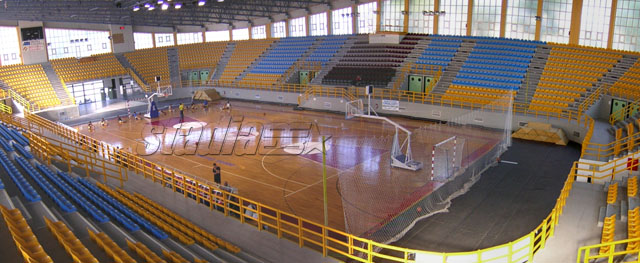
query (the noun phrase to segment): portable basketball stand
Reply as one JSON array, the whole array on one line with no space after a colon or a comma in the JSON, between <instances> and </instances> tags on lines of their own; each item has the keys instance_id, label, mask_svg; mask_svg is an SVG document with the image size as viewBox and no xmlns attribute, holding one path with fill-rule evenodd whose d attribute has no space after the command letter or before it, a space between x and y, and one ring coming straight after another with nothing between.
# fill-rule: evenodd
<instances>
[{"instance_id":1,"label":"portable basketball stand","mask_svg":"<svg viewBox=\"0 0 640 263\"><path fill-rule=\"evenodd\" d=\"M391 152L391 166L414 171L420 170L423 166L422 162L419 162L412 159L411 148L411 132L397 123L385 117L380 117L370 105L372 89L368 85L365 93L368 95L367 113L365 115L362 99L359 99L346 103L345 119L350 119L358 117L381 120L389 123L395 127L395 132ZM399 142L399 129L408 134L407 136L401 145ZM403 147L405 149L404 154L402 151Z\"/></svg>"},{"instance_id":2,"label":"portable basketball stand","mask_svg":"<svg viewBox=\"0 0 640 263\"><path fill-rule=\"evenodd\" d=\"M157 108L157 103L152 99L157 96L159 98L168 96L172 95L172 86L168 85L170 86L160 87L158 84L157 92L152 93L151 95L147 97L148 104L147 113L143 115L146 118L156 118L159 116L159 112Z\"/></svg>"}]
</instances>

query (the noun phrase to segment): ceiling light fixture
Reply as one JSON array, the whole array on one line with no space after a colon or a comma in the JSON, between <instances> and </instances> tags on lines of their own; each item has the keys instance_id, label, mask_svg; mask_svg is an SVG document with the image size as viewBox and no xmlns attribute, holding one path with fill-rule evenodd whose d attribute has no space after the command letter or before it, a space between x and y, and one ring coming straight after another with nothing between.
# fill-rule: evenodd
<instances>
[{"instance_id":1,"label":"ceiling light fixture","mask_svg":"<svg viewBox=\"0 0 640 263\"><path fill-rule=\"evenodd\" d=\"M169 4L168 3L164 3L161 5L161 9L163 10L167 10L169 8Z\"/></svg>"},{"instance_id":2,"label":"ceiling light fixture","mask_svg":"<svg viewBox=\"0 0 640 263\"><path fill-rule=\"evenodd\" d=\"M199 0L198 2L198 6L204 6L206 3L206 1L204 0Z\"/></svg>"},{"instance_id":3,"label":"ceiling light fixture","mask_svg":"<svg viewBox=\"0 0 640 263\"><path fill-rule=\"evenodd\" d=\"M157 3L159 5L161 5L165 2L162 0L158 0Z\"/></svg>"},{"instance_id":4,"label":"ceiling light fixture","mask_svg":"<svg viewBox=\"0 0 640 263\"><path fill-rule=\"evenodd\" d=\"M148 8L149 11L151 11L155 9L155 6L154 5L150 5Z\"/></svg>"},{"instance_id":5,"label":"ceiling light fixture","mask_svg":"<svg viewBox=\"0 0 640 263\"><path fill-rule=\"evenodd\" d=\"M217 0L217 2L224 2L224 0Z\"/></svg>"},{"instance_id":6,"label":"ceiling light fixture","mask_svg":"<svg viewBox=\"0 0 640 263\"><path fill-rule=\"evenodd\" d=\"M133 7L133 11L135 12L140 10L140 7L137 5Z\"/></svg>"},{"instance_id":7,"label":"ceiling light fixture","mask_svg":"<svg viewBox=\"0 0 640 263\"><path fill-rule=\"evenodd\" d=\"M177 2L174 4L174 8L176 9L180 9L182 7L182 3Z\"/></svg>"},{"instance_id":8,"label":"ceiling light fixture","mask_svg":"<svg viewBox=\"0 0 640 263\"><path fill-rule=\"evenodd\" d=\"M149 3L145 3L144 6L146 8L148 8L152 5Z\"/></svg>"}]
</instances>

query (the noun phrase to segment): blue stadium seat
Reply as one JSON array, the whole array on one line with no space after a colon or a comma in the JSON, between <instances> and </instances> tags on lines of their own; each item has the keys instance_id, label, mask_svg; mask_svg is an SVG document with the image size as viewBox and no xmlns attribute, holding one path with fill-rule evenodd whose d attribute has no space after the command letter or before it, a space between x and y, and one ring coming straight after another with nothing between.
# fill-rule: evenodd
<instances>
[{"instance_id":1,"label":"blue stadium seat","mask_svg":"<svg viewBox=\"0 0 640 263\"><path fill-rule=\"evenodd\" d=\"M157 238L161 240L168 238L167 234L145 219L125 206L120 202L109 195L87 180L82 178L78 178L77 181L84 186L88 188L91 192L95 194L101 198L137 223L139 225L141 225L148 231Z\"/></svg>"},{"instance_id":2,"label":"blue stadium seat","mask_svg":"<svg viewBox=\"0 0 640 263\"><path fill-rule=\"evenodd\" d=\"M0 163L5 170L9 175L25 198L30 202L40 201L41 199L40 195L37 192L26 179L13 164L8 158L4 152L0 150Z\"/></svg>"},{"instance_id":3,"label":"blue stadium seat","mask_svg":"<svg viewBox=\"0 0 640 263\"><path fill-rule=\"evenodd\" d=\"M64 212L72 212L76 211L76 207L70 202L37 171L28 161L21 157L17 157L16 161L22 168L39 186L60 208Z\"/></svg>"}]
</instances>

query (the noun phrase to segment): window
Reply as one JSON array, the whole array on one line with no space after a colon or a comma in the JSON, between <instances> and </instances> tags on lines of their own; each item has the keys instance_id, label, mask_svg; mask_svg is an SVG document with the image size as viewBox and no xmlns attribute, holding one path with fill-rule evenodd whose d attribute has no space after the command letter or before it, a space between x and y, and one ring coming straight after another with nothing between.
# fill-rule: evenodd
<instances>
[{"instance_id":1,"label":"window","mask_svg":"<svg viewBox=\"0 0 640 263\"><path fill-rule=\"evenodd\" d=\"M20 56L20 44L16 27L0 27L0 38L2 41L0 47L0 54L2 54L2 59L0 59L0 65L5 66L5 65L20 64L22 63Z\"/></svg>"},{"instance_id":2,"label":"window","mask_svg":"<svg viewBox=\"0 0 640 263\"><path fill-rule=\"evenodd\" d=\"M156 41L156 47L171 46L175 45L174 44L173 33L155 33Z\"/></svg>"},{"instance_id":3,"label":"window","mask_svg":"<svg viewBox=\"0 0 640 263\"><path fill-rule=\"evenodd\" d=\"M280 21L272 24L272 37L275 38L282 38L287 36L285 28L286 24L284 21Z\"/></svg>"},{"instance_id":4,"label":"window","mask_svg":"<svg viewBox=\"0 0 640 263\"><path fill-rule=\"evenodd\" d=\"M354 15L350 6L345 8L339 9L332 12L332 31L333 35L337 35L352 34L353 32L353 20L352 16Z\"/></svg>"},{"instance_id":5,"label":"window","mask_svg":"<svg viewBox=\"0 0 640 263\"><path fill-rule=\"evenodd\" d=\"M208 42L225 41L229 41L230 39L229 32L228 30L225 30L221 31L209 31L205 32L206 41Z\"/></svg>"},{"instance_id":6,"label":"window","mask_svg":"<svg viewBox=\"0 0 640 263\"><path fill-rule=\"evenodd\" d=\"M541 34L541 41L561 43L567 44L569 40L569 35L571 20L572 0L546 0L543 2Z\"/></svg>"},{"instance_id":7,"label":"window","mask_svg":"<svg viewBox=\"0 0 640 263\"><path fill-rule=\"evenodd\" d=\"M245 28L241 29L236 29L232 30L232 40L236 41L239 40L248 40L249 38L249 30L248 28Z\"/></svg>"},{"instance_id":8,"label":"window","mask_svg":"<svg viewBox=\"0 0 640 263\"><path fill-rule=\"evenodd\" d=\"M434 0L415 0L410 2L409 24L408 31L411 33L432 34L434 26L433 23L434 17L433 13L429 13L429 11L434 11Z\"/></svg>"},{"instance_id":9,"label":"window","mask_svg":"<svg viewBox=\"0 0 640 263\"><path fill-rule=\"evenodd\" d=\"M537 12L537 8L538 0L514 0L508 2L507 7L505 34L505 38L511 38L531 40L535 40L535 31L536 23L535 19Z\"/></svg>"},{"instance_id":10,"label":"window","mask_svg":"<svg viewBox=\"0 0 640 263\"><path fill-rule=\"evenodd\" d=\"M404 6L404 0L384 0L382 3L382 10L380 22L381 24L380 28L382 31L403 32L404 17L402 13Z\"/></svg>"},{"instance_id":11,"label":"window","mask_svg":"<svg viewBox=\"0 0 640 263\"><path fill-rule=\"evenodd\" d=\"M376 22L377 2L374 1L369 3L363 4L358 5L357 29L357 33L364 34L375 33L376 29Z\"/></svg>"},{"instance_id":12,"label":"window","mask_svg":"<svg viewBox=\"0 0 640 263\"><path fill-rule=\"evenodd\" d=\"M261 25L263 26L252 27L252 39L265 39L266 37L266 27L265 25Z\"/></svg>"},{"instance_id":13,"label":"window","mask_svg":"<svg viewBox=\"0 0 640 263\"><path fill-rule=\"evenodd\" d=\"M104 92L104 86L102 81L90 81L92 82L87 82L68 85L69 90L70 90L74 97L76 102L79 104L83 104L101 101L102 99L101 93ZM108 99L108 96L105 98Z\"/></svg>"},{"instance_id":14,"label":"window","mask_svg":"<svg viewBox=\"0 0 640 263\"><path fill-rule=\"evenodd\" d=\"M177 36L177 44L179 45L195 43L202 43L203 41L203 37L202 32L194 32L190 33L178 33Z\"/></svg>"},{"instance_id":15,"label":"window","mask_svg":"<svg viewBox=\"0 0 640 263\"><path fill-rule=\"evenodd\" d=\"M440 0L440 11L446 13L439 16L439 20L438 33L444 35L466 35L467 22L468 0Z\"/></svg>"},{"instance_id":16,"label":"window","mask_svg":"<svg viewBox=\"0 0 640 263\"><path fill-rule=\"evenodd\" d=\"M472 26L472 36L479 36L500 37L500 24L501 10L502 0L485 0L483 1L474 1L473 11Z\"/></svg>"},{"instance_id":17,"label":"window","mask_svg":"<svg viewBox=\"0 0 640 263\"><path fill-rule=\"evenodd\" d=\"M614 27L613 46L611 46L615 49L631 51L640 51L640 30L637 29L640 28L640 3L636 0L618 0L616 12L616 18Z\"/></svg>"},{"instance_id":18,"label":"window","mask_svg":"<svg viewBox=\"0 0 640 263\"><path fill-rule=\"evenodd\" d=\"M289 23L290 32L290 36L293 37L297 37L306 36L306 30L305 26L306 22L305 17L301 17L299 18L291 19Z\"/></svg>"},{"instance_id":19,"label":"window","mask_svg":"<svg viewBox=\"0 0 640 263\"><path fill-rule=\"evenodd\" d=\"M108 31L70 30L72 29L56 29L46 28L45 31L49 58L53 59L71 57L85 57L97 54L112 52L111 47L110 35ZM99 48L90 48L92 47L101 47Z\"/></svg>"},{"instance_id":20,"label":"window","mask_svg":"<svg viewBox=\"0 0 640 263\"><path fill-rule=\"evenodd\" d=\"M134 43L135 49L153 48L153 37L151 33L140 33L134 32L133 37L134 35Z\"/></svg>"},{"instance_id":21,"label":"window","mask_svg":"<svg viewBox=\"0 0 640 263\"><path fill-rule=\"evenodd\" d=\"M315 14L310 16L310 35L313 36L318 36L327 35L328 33L328 29L326 25L327 23L327 13L325 12L323 13Z\"/></svg>"}]
</instances>

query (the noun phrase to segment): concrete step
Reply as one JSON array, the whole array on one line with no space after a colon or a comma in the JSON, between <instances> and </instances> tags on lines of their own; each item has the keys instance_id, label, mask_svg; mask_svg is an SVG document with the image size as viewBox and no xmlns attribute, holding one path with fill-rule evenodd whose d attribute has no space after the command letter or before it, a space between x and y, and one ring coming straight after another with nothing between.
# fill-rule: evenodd
<instances>
[{"instance_id":1,"label":"concrete step","mask_svg":"<svg viewBox=\"0 0 640 263\"><path fill-rule=\"evenodd\" d=\"M42 64L43 69L53 88L56 94L63 105L68 105L72 104L72 99L63 86L61 80L56 73L52 66L50 62L46 62Z\"/></svg>"}]
</instances>

